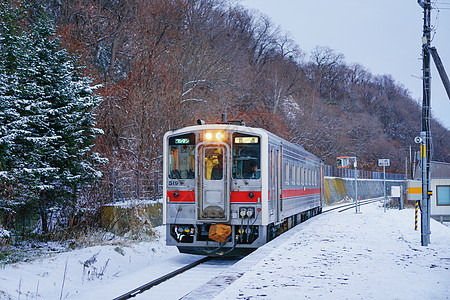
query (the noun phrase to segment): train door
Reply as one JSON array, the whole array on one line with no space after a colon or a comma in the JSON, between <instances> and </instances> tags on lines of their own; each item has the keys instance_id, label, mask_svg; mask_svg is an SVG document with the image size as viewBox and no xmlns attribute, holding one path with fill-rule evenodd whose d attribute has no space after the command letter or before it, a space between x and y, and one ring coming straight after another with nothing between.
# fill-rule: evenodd
<instances>
[{"instance_id":1,"label":"train door","mask_svg":"<svg viewBox=\"0 0 450 300\"><path fill-rule=\"evenodd\" d=\"M280 222L280 209L281 191L280 187L281 183L280 173L281 175L280 166L281 165L280 158L280 150L272 147L270 155L271 165L270 164L271 172L271 183L270 194L271 210L274 216L274 220L276 224Z\"/></svg>"},{"instance_id":2,"label":"train door","mask_svg":"<svg viewBox=\"0 0 450 300\"><path fill-rule=\"evenodd\" d=\"M276 173L275 155L274 153L275 151L273 147L271 147L270 154L270 181L269 200L270 202L269 207L270 211L270 215L276 217L274 216L276 209L276 189L275 185L276 181L275 177Z\"/></svg>"},{"instance_id":3,"label":"train door","mask_svg":"<svg viewBox=\"0 0 450 300\"><path fill-rule=\"evenodd\" d=\"M230 203L229 199L230 191L228 176L229 178L229 148L223 145L216 145L212 146L199 144L198 149L199 158L198 161L198 189L196 194L197 210L197 220L214 222L221 221L228 221L230 214Z\"/></svg>"},{"instance_id":4,"label":"train door","mask_svg":"<svg viewBox=\"0 0 450 300\"><path fill-rule=\"evenodd\" d=\"M277 165L277 181L276 185L277 189L276 195L277 207L277 215L276 222L279 223L281 219L282 203L282 173L283 175L282 168L282 153L283 151L282 146L280 150L276 149Z\"/></svg>"}]
</instances>

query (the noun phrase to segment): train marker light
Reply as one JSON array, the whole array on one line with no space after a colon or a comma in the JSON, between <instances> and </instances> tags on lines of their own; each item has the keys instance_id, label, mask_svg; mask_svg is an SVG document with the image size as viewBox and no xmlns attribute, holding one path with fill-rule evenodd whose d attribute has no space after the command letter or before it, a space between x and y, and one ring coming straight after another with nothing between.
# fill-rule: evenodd
<instances>
[{"instance_id":1,"label":"train marker light","mask_svg":"<svg viewBox=\"0 0 450 300\"><path fill-rule=\"evenodd\" d=\"M209 133L206 133L205 137L207 140L211 140L212 138L212 133L208 132Z\"/></svg>"},{"instance_id":2,"label":"train marker light","mask_svg":"<svg viewBox=\"0 0 450 300\"><path fill-rule=\"evenodd\" d=\"M217 132L216 135L216 137L218 140L222 140L223 138L223 133L221 132Z\"/></svg>"}]
</instances>

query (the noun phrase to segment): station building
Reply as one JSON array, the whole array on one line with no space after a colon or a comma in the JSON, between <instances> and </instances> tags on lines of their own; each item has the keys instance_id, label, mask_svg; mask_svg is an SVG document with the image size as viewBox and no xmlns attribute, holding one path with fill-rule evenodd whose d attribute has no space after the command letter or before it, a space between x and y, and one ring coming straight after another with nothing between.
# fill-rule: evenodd
<instances>
[{"instance_id":1,"label":"station building","mask_svg":"<svg viewBox=\"0 0 450 300\"><path fill-rule=\"evenodd\" d=\"M430 199L431 203L430 208L430 216L439 221L450 221L450 163L431 161L431 182L430 186L433 193ZM408 180L408 200L421 200L422 196L421 179L421 168L418 164L414 173L414 180Z\"/></svg>"}]
</instances>

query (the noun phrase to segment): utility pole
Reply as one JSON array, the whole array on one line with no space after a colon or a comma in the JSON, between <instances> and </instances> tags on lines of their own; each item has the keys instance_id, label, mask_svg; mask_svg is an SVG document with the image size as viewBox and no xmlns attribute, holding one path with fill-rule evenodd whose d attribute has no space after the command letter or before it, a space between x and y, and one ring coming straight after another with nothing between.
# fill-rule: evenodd
<instances>
[{"instance_id":1,"label":"utility pole","mask_svg":"<svg viewBox=\"0 0 450 300\"><path fill-rule=\"evenodd\" d=\"M422 116L422 130L420 136L416 141L421 144L422 178L422 185L421 236L421 240L422 246L427 246L430 242L430 198L432 194L431 188L430 175L431 153L430 113L431 91L430 56L432 56L448 96L450 100L450 82L436 48L431 46L431 0L418 0L418 4L423 8L423 17L424 23L423 27L422 48L423 70L423 93Z\"/></svg>"},{"instance_id":2,"label":"utility pole","mask_svg":"<svg viewBox=\"0 0 450 300\"><path fill-rule=\"evenodd\" d=\"M419 0L418 3L423 9L423 18L424 22L423 29L422 45L423 73L423 92L422 115L422 130L421 134L422 142L421 147L422 169L422 189L421 232L421 246L427 246L430 242L430 199L429 195L430 187L430 171L431 153L430 148L431 143L430 124L431 79L430 68L430 53L431 31L431 0Z\"/></svg>"}]
</instances>

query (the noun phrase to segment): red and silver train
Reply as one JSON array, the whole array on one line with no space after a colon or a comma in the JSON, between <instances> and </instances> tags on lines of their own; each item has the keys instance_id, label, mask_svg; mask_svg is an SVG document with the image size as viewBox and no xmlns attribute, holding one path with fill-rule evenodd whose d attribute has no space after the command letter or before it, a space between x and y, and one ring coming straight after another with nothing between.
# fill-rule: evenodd
<instances>
[{"instance_id":1,"label":"red and silver train","mask_svg":"<svg viewBox=\"0 0 450 300\"><path fill-rule=\"evenodd\" d=\"M226 255L242 255L251 252L302 221L321 212L323 199L323 162L299 145L291 143L263 129L247 127L240 124L227 123L192 126L167 132L164 137L163 148L163 179L163 222L166 226L166 244L177 246L180 252L213 256Z\"/></svg>"}]
</instances>

